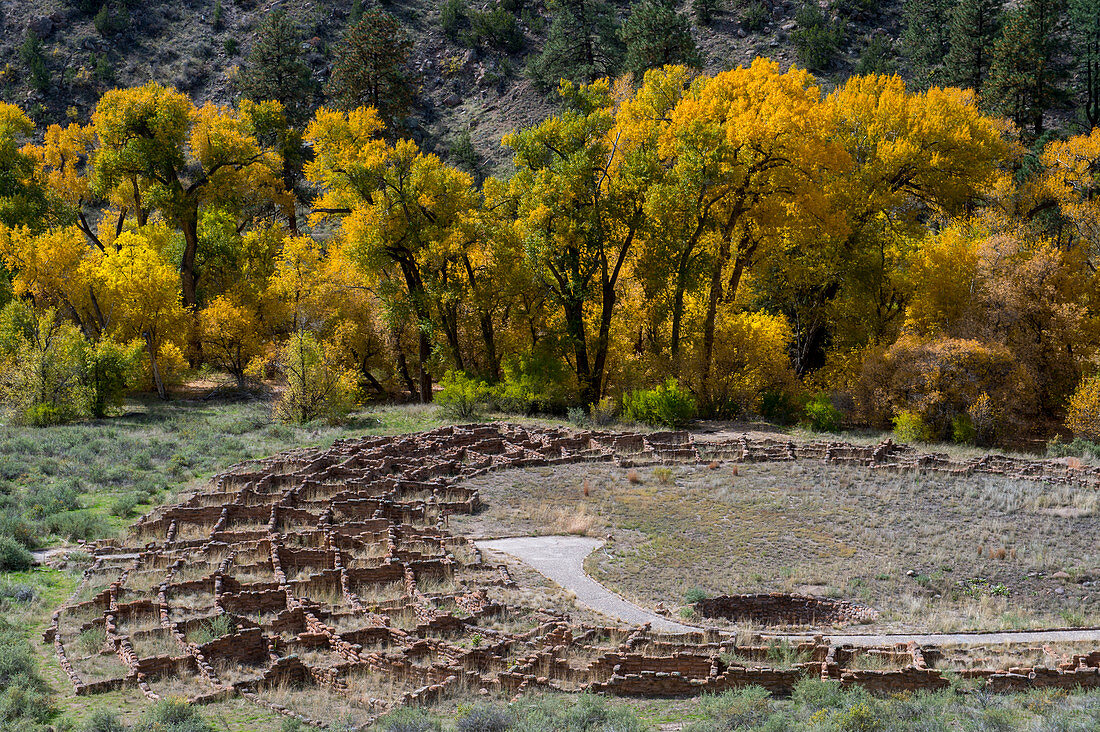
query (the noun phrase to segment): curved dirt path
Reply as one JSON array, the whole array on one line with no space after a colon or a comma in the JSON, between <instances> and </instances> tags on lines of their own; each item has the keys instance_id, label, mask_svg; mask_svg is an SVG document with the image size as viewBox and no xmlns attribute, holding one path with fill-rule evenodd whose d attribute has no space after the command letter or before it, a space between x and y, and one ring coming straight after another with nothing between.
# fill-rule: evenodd
<instances>
[{"instance_id":1,"label":"curved dirt path","mask_svg":"<svg viewBox=\"0 0 1100 732\"><path fill-rule=\"evenodd\" d=\"M504 552L522 561L565 589L574 593L579 603L604 614L634 625L650 624L654 630L677 633L698 631L698 628L678 623L627 601L591 578L584 572L583 561L593 551L604 544L603 540L574 536L543 536L514 538L475 542L478 549Z\"/></svg>"},{"instance_id":2,"label":"curved dirt path","mask_svg":"<svg viewBox=\"0 0 1100 732\"><path fill-rule=\"evenodd\" d=\"M592 609L631 624L651 623L652 629L663 632L695 632L702 628L676 622L627 601L591 578L584 570L583 561L590 553L604 544L603 540L574 536L539 536L477 541L478 549L503 552L519 559L576 596L578 602ZM1100 629L1065 629L1060 630L971 632L957 633L935 633L837 634L821 632L831 643L870 646L914 642L920 645L952 645L1100 641ZM813 638L813 632L790 634L760 633L763 638L792 639Z\"/></svg>"}]
</instances>

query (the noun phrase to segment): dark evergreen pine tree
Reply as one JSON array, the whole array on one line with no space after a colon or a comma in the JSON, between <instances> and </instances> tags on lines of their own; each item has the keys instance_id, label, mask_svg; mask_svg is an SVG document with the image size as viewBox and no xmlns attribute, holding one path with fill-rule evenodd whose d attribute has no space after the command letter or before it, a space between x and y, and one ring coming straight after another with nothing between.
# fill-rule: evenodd
<instances>
[{"instance_id":1,"label":"dark evergreen pine tree","mask_svg":"<svg viewBox=\"0 0 1100 732\"><path fill-rule=\"evenodd\" d=\"M951 0L906 0L903 10L903 29L900 39L902 52L912 73L914 84L919 88L926 88L941 81L944 60L947 56L949 45L948 29Z\"/></svg>"},{"instance_id":2,"label":"dark evergreen pine tree","mask_svg":"<svg viewBox=\"0 0 1100 732\"><path fill-rule=\"evenodd\" d=\"M264 17L257 31L255 41L239 74L238 87L242 96L253 101L276 100L282 104L290 124L296 126L303 125L312 113L317 89L309 68L302 58L301 48L302 34L282 8L272 11Z\"/></svg>"},{"instance_id":3,"label":"dark evergreen pine tree","mask_svg":"<svg viewBox=\"0 0 1100 732\"><path fill-rule=\"evenodd\" d=\"M994 45L1000 31L1003 11L1003 0L961 0L951 11L949 37L949 51L945 61L946 81L952 84L970 88L979 92L988 74Z\"/></svg>"},{"instance_id":4,"label":"dark evergreen pine tree","mask_svg":"<svg viewBox=\"0 0 1100 732\"><path fill-rule=\"evenodd\" d=\"M407 30L391 15L375 8L364 12L359 22L349 28L335 49L334 68L326 91L338 107L345 110L365 106L374 107L385 124L391 128L395 120L406 114L413 101L416 81L409 67L412 43Z\"/></svg>"},{"instance_id":5,"label":"dark evergreen pine tree","mask_svg":"<svg viewBox=\"0 0 1100 732\"><path fill-rule=\"evenodd\" d=\"M532 63L530 70L533 77L545 87L555 87L562 78L582 83L589 83L604 76L615 75L619 70L623 55L618 33L618 25L613 6L604 0L551 0L552 19L547 39L541 53Z\"/></svg>"},{"instance_id":6,"label":"dark evergreen pine tree","mask_svg":"<svg viewBox=\"0 0 1100 732\"><path fill-rule=\"evenodd\" d=\"M645 72L650 69L672 64L680 64L695 68L702 68L702 59L691 33L691 24L688 18L676 10L670 0L642 0L632 5L630 16L621 29L620 36L626 48L624 68L634 74L636 81L640 81Z\"/></svg>"},{"instance_id":7,"label":"dark evergreen pine tree","mask_svg":"<svg viewBox=\"0 0 1100 732\"><path fill-rule=\"evenodd\" d=\"M1009 116L1021 129L1028 128L1035 137L1042 135L1044 128L1044 114L1066 100L1065 84L1068 74L1063 58L1066 39L1066 0L1026 0L1020 7L1008 14L1004 29L994 48L993 58L983 94L987 106Z\"/></svg>"},{"instance_id":8,"label":"dark evergreen pine tree","mask_svg":"<svg viewBox=\"0 0 1100 732\"><path fill-rule=\"evenodd\" d=\"M1100 0L1070 0L1070 21L1073 40L1072 47L1078 71L1076 87L1078 100L1082 116L1088 126L1093 127L1100 125Z\"/></svg>"}]
</instances>

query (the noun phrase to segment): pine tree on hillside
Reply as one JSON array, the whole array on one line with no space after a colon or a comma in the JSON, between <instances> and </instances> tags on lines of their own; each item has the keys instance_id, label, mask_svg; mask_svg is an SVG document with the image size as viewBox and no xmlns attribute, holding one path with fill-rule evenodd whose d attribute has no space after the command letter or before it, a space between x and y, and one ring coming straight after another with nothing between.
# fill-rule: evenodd
<instances>
[{"instance_id":1,"label":"pine tree on hillside","mask_svg":"<svg viewBox=\"0 0 1100 732\"><path fill-rule=\"evenodd\" d=\"M1065 0L1026 0L1021 6L1009 14L1002 33L996 44L988 78L984 85L983 95L987 105L1011 118L1022 129L1028 128L1036 138L1044 132L1044 114L1067 99L1064 85L1069 73L1063 60L1066 25Z\"/></svg>"},{"instance_id":2,"label":"pine tree on hillside","mask_svg":"<svg viewBox=\"0 0 1100 732\"><path fill-rule=\"evenodd\" d=\"M301 52L302 35L284 9L279 8L266 15L258 28L255 41L238 78L238 87L242 96L257 102L271 99L279 101L283 106L289 122L296 127L302 125L310 116L317 87L311 76L310 69L303 60Z\"/></svg>"},{"instance_id":3,"label":"pine tree on hillside","mask_svg":"<svg viewBox=\"0 0 1100 732\"><path fill-rule=\"evenodd\" d=\"M374 107L387 127L392 128L394 121L406 114L413 101L416 81L409 67L412 47L412 41L407 31L391 14L372 8L364 13L358 23L349 28L335 50L333 71L326 91L340 109L349 110L364 106Z\"/></svg>"},{"instance_id":4,"label":"pine tree on hillside","mask_svg":"<svg viewBox=\"0 0 1100 732\"><path fill-rule=\"evenodd\" d=\"M949 46L949 14L953 3L949 0L906 0L903 11L903 30L900 38L902 51L912 72L914 85L919 88L927 88L941 81L944 60L947 55Z\"/></svg>"},{"instance_id":5,"label":"pine tree on hillside","mask_svg":"<svg viewBox=\"0 0 1100 732\"><path fill-rule=\"evenodd\" d=\"M618 34L618 25L613 6L604 0L551 0L552 20L543 50L531 64L530 73L543 87L555 87L562 78L582 83L588 83L602 77L616 74L620 67L623 53Z\"/></svg>"},{"instance_id":6,"label":"pine tree on hillside","mask_svg":"<svg viewBox=\"0 0 1100 732\"><path fill-rule=\"evenodd\" d=\"M1095 0L1070 0L1070 22L1073 39L1073 50L1078 71L1076 87L1082 116L1090 127L1100 126L1100 3Z\"/></svg>"},{"instance_id":7,"label":"pine tree on hillside","mask_svg":"<svg viewBox=\"0 0 1100 732\"><path fill-rule=\"evenodd\" d=\"M949 37L949 51L945 62L946 82L980 91L988 74L994 45L1000 31L1004 0L962 0L951 10Z\"/></svg>"},{"instance_id":8,"label":"pine tree on hillside","mask_svg":"<svg viewBox=\"0 0 1100 732\"><path fill-rule=\"evenodd\" d=\"M647 70L667 65L680 64L695 68L702 68L702 59L691 33L691 24L688 18L677 11L670 0L642 0L632 5L630 15L619 34L626 48L624 67L633 74L639 83Z\"/></svg>"}]
</instances>

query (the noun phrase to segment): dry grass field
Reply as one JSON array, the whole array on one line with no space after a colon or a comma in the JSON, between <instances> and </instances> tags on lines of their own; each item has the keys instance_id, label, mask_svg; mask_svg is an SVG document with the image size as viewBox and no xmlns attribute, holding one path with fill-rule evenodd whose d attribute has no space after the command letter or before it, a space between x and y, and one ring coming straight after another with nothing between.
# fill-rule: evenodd
<instances>
[{"instance_id":1,"label":"dry grass field","mask_svg":"<svg viewBox=\"0 0 1100 732\"><path fill-rule=\"evenodd\" d=\"M743 592L793 592L857 600L882 611L874 629L935 631L1100 625L1100 516L1096 493L996 478L884 473L801 461L792 463L740 465L690 466L624 469L599 464L496 473L473 480L487 506L479 515L453 518L452 530L482 536L572 533L614 538L588 558L587 569L597 580L644 606L682 605L685 591L696 587L709 595Z\"/></svg>"}]
</instances>

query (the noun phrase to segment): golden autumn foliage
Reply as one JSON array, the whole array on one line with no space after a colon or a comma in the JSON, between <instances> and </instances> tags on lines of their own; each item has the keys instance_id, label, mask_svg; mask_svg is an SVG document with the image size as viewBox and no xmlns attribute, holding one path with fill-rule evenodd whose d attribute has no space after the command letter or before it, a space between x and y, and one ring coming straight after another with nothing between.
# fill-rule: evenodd
<instances>
[{"instance_id":1,"label":"golden autumn foliage","mask_svg":"<svg viewBox=\"0 0 1100 732\"><path fill-rule=\"evenodd\" d=\"M588 406L674 380L709 417L759 413L769 404L798 405L810 391L855 410L846 417L887 427L900 412L920 419L940 437L1003 439L1038 417L1059 417L1098 355L1099 131L1051 143L1036 156L1026 156L1007 122L982 113L969 91L942 87L914 93L895 75L856 76L828 93L809 72L762 59L711 77L678 65L651 70L636 84L629 78L560 84L561 112L504 137L514 173L479 181L415 143L388 133L375 109L319 110L303 129L293 129L277 101L197 106L182 93L155 84L105 93L88 124L51 125L36 140L34 125L16 106L0 104L0 253L14 296L71 325L88 344L142 342L151 383L165 384L205 362L243 383L246 374L283 379L287 388L278 416L288 419L340 418L361 388L431 401L437 376L452 371L492 385L500 405L529 410Z\"/></svg>"}]
</instances>

